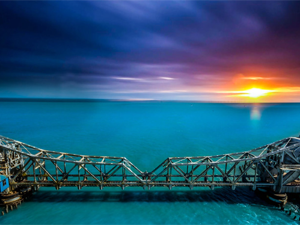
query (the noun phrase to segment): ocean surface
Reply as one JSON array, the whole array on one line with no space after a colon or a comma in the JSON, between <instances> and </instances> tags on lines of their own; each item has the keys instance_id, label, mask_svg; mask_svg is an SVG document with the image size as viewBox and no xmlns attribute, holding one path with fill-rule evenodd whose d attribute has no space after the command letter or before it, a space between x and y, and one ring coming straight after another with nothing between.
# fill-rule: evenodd
<instances>
[{"instance_id":1,"label":"ocean surface","mask_svg":"<svg viewBox=\"0 0 300 225\"><path fill-rule=\"evenodd\" d=\"M125 156L142 170L152 170L165 159L172 156L196 156L211 155L249 150L290 136L300 136L300 104L224 104L181 102L57 102L52 102L0 102L0 134L44 149L83 154L117 156ZM138 188L124 189L102 189L85 187L79 191L75 188L61 188L58 192L53 188L42 188L29 200L20 205L18 209L0 217L0 224L298 224L277 208L260 199L255 193L247 188L237 188L234 192L229 188L217 188L213 191L207 188L182 189L153 189L145 191Z\"/></svg>"}]
</instances>

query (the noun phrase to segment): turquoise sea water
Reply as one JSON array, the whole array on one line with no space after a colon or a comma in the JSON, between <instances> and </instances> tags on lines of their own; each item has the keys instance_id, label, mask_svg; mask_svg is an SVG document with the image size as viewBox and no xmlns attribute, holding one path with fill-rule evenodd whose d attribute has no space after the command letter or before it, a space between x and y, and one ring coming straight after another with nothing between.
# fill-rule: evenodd
<instances>
[{"instance_id":1,"label":"turquoise sea water","mask_svg":"<svg viewBox=\"0 0 300 225\"><path fill-rule=\"evenodd\" d=\"M300 132L300 104L225 104L174 102L0 102L0 134L45 149L84 154L118 156L125 156L142 170L152 170L167 157L174 156L189 156L210 155L248 150L290 136L298 136ZM234 191L227 188L216 188L213 192L207 188L190 190L186 189L153 189L149 191L135 188L122 190L118 189L106 189L102 190L86 187L79 191L75 188L63 188L59 190L42 188L34 195L32 199L22 204L18 209L0 217L0 224L188 224L298 224L289 217L275 207L263 201L247 188L238 188Z\"/></svg>"}]
</instances>

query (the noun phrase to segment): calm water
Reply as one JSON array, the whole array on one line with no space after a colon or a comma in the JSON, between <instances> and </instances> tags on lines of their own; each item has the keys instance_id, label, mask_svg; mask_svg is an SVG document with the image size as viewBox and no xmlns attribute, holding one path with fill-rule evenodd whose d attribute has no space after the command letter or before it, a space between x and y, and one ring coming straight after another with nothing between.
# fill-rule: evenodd
<instances>
[{"instance_id":1,"label":"calm water","mask_svg":"<svg viewBox=\"0 0 300 225\"><path fill-rule=\"evenodd\" d=\"M142 170L151 170L166 158L170 156L183 156L210 155L247 150L290 136L298 136L300 132L300 104L216 104L168 102L0 102L0 134L41 148L83 154L119 156L125 156ZM0 224L142 224L286 224L297 224L275 207L264 202L247 188L238 188L234 191L224 188L218 188L213 191L206 188L191 191L183 189L174 189L170 192L166 189L154 189L150 191L144 191L140 189L128 189L124 191L116 189L100 191L99 189L85 188L78 192L76 188L63 188L59 190L41 188L30 201L23 203L18 209L0 218Z\"/></svg>"}]
</instances>

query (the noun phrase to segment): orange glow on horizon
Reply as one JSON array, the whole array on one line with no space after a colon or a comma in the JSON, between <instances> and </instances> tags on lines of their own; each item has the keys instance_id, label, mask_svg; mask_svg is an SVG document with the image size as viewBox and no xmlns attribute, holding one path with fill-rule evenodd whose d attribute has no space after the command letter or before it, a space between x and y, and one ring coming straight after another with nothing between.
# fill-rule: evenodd
<instances>
[{"instance_id":1,"label":"orange glow on horizon","mask_svg":"<svg viewBox=\"0 0 300 225\"><path fill-rule=\"evenodd\" d=\"M215 82L209 87L201 87L197 90L196 88L195 92L207 93L208 95L212 93L216 94L210 99L216 98L220 101L231 102L248 102L253 103L276 102L300 102L300 86L295 81L291 81L284 76L273 75L271 74L267 76L263 74L256 74L254 73L245 75L239 74L230 80L231 79L224 79L219 82L216 80L212 80Z\"/></svg>"},{"instance_id":2,"label":"orange glow on horizon","mask_svg":"<svg viewBox=\"0 0 300 225\"><path fill-rule=\"evenodd\" d=\"M222 93L235 94L230 96L247 97L256 98L264 96L268 94L269 93L274 92L276 91L263 89L257 88L251 88L251 89L240 91L221 91L216 93Z\"/></svg>"},{"instance_id":3,"label":"orange glow on horizon","mask_svg":"<svg viewBox=\"0 0 300 225\"><path fill-rule=\"evenodd\" d=\"M259 73L248 73L244 74L238 74L233 78L232 82L226 85L228 91L220 91L217 93L229 94L224 97L230 99L234 101L257 102L290 102L299 101L300 93L300 86L294 85L296 84L292 82L285 76L272 73L267 74ZM223 85L222 89L225 87Z\"/></svg>"},{"instance_id":4,"label":"orange glow on horizon","mask_svg":"<svg viewBox=\"0 0 300 225\"><path fill-rule=\"evenodd\" d=\"M254 88L244 91L246 93L241 95L242 96L250 97L252 98L256 98L264 96L268 94L269 93L274 92L270 90L266 90L258 88Z\"/></svg>"}]
</instances>

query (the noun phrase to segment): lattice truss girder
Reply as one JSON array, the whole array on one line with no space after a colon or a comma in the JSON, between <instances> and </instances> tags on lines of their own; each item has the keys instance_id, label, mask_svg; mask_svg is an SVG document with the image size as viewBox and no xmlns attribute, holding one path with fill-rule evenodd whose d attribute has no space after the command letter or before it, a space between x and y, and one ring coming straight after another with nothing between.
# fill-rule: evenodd
<instances>
[{"instance_id":1,"label":"lattice truss girder","mask_svg":"<svg viewBox=\"0 0 300 225\"><path fill-rule=\"evenodd\" d=\"M294 166L292 170L286 167L284 163L285 158L289 160L290 165L299 165L299 157L295 152L300 149L300 139L296 138L287 138L259 148L244 152L227 154L214 156L196 157L171 157L162 162L157 168L150 172L144 172L139 169L125 157L91 156L44 150L18 141L0 136L0 148L1 156L6 163L6 169L0 172L10 176L12 185L29 185L52 186L59 188L62 186L98 186L101 188L104 186L116 186L120 187L133 186L151 187L156 186L166 186L170 188L174 186L187 186L191 188L195 186L231 186L235 189L235 186L276 186L286 184L294 177L298 178L295 173L291 174L290 171L298 171L299 168ZM284 170L289 172L289 178L284 179Z\"/></svg>"}]
</instances>

